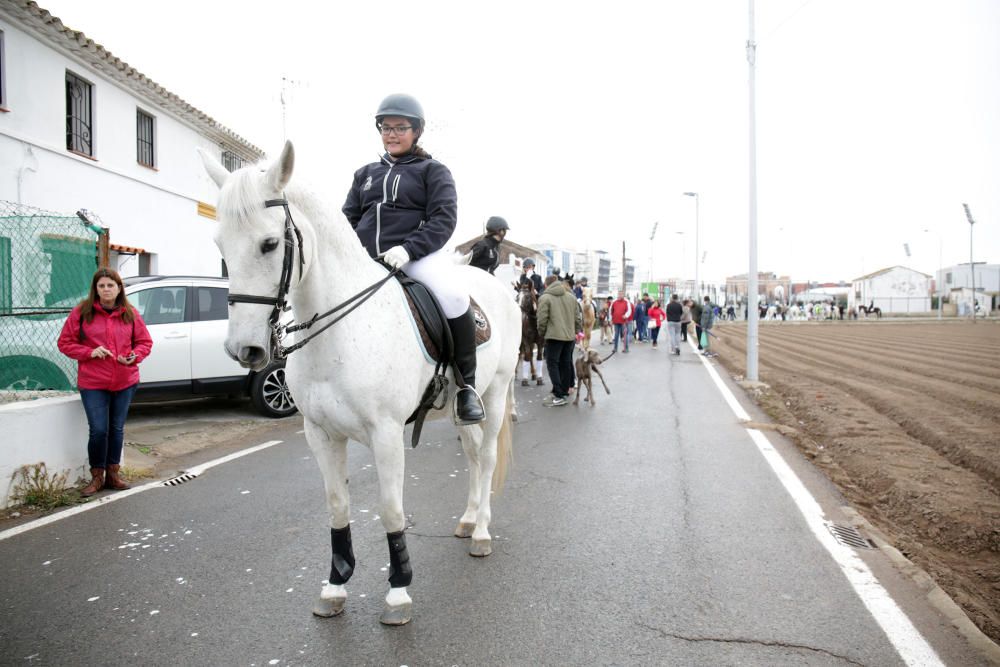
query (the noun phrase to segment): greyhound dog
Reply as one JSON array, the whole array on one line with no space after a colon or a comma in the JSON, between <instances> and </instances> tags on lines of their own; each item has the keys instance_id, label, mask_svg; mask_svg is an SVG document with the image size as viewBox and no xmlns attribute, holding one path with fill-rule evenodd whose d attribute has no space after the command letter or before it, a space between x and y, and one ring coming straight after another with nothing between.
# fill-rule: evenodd
<instances>
[{"instance_id":1,"label":"greyhound dog","mask_svg":"<svg viewBox=\"0 0 1000 667\"><path fill-rule=\"evenodd\" d=\"M599 369L599 365L608 359L611 355L602 359L595 349L584 349L578 344L576 348L582 352L582 356L575 361L575 368L577 379L577 389L574 405L578 405L584 385L588 394L585 400L590 402L593 408L596 404L592 389L592 373L598 376L607 393L611 393Z\"/></svg>"}]
</instances>

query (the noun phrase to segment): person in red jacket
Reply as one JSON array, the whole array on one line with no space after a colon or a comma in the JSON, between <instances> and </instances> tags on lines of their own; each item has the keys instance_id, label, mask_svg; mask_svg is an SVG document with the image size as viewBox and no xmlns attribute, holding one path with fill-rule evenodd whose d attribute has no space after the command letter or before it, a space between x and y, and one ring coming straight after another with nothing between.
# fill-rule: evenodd
<instances>
[{"instance_id":1,"label":"person in red jacket","mask_svg":"<svg viewBox=\"0 0 1000 667\"><path fill-rule=\"evenodd\" d=\"M658 300L654 300L647 313L649 320L647 328L652 341L652 347L656 349L658 342L658 335L662 324L666 317L665 311L661 308Z\"/></svg>"},{"instance_id":2,"label":"person in red jacket","mask_svg":"<svg viewBox=\"0 0 1000 667\"><path fill-rule=\"evenodd\" d=\"M628 323L632 320L634 313L631 303L625 298L623 290L619 290L617 299L611 304L610 311L611 320L614 327L613 352L617 352L619 339L622 338L624 347L623 352L628 354L629 348L629 338Z\"/></svg>"},{"instance_id":3,"label":"person in red jacket","mask_svg":"<svg viewBox=\"0 0 1000 667\"><path fill-rule=\"evenodd\" d=\"M88 295L72 311L64 324L58 340L58 348L65 355L78 361L78 386L89 426L88 455L92 480L80 493L86 497L104 488L120 490L130 488L119 476L123 444L124 422L139 379L138 364L148 356L152 348L152 339L140 315L127 300L121 278L116 271L102 267L94 274Z\"/></svg>"}]
</instances>

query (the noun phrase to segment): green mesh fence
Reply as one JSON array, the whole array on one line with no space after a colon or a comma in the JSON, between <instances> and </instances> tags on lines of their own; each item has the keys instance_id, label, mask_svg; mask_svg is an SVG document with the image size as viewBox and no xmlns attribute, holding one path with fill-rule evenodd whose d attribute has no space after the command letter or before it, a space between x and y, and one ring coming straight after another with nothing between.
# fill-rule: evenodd
<instances>
[{"instance_id":1,"label":"green mesh fence","mask_svg":"<svg viewBox=\"0 0 1000 667\"><path fill-rule=\"evenodd\" d=\"M92 276L97 267L97 242L99 229L77 216L50 212L6 201L0 200L0 392L18 395L45 390L73 390L76 385L76 362L62 355L57 348L57 338L68 313L87 293Z\"/></svg>"}]
</instances>

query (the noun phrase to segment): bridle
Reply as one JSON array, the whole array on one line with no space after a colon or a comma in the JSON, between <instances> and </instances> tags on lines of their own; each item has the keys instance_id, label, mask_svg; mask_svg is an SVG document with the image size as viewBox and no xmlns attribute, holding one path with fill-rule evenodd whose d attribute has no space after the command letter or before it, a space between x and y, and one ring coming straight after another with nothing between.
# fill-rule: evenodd
<instances>
[{"instance_id":1,"label":"bridle","mask_svg":"<svg viewBox=\"0 0 1000 667\"><path fill-rule=\"evenodd\" d=\"M228 304L245 303L272 305L272 310L268 322L271 333L272 357L279 360L303 346L331 326L342 319L374 294L381 286L398 273L398 269L391 269L386 277L369 286L332 309L322 314L316 314L309 320L300 324L282 324L280 320L281 314L291 309L287 299L291 286L291 281L294 270L294 257L297 240L299 261L299 278L301 282L304 266L304 247L302 234L295 224L290 211L287 198L265 200L264 204L265 208L282 206L285 214L284 229L284 253L281 274L277 296L272 297L234 293L228 295ZM348 305L352 306L312 334L290 346L284 346L282 342L287 333L309 329L317 322L335 313Z\"/></svg>"}]
</instances>

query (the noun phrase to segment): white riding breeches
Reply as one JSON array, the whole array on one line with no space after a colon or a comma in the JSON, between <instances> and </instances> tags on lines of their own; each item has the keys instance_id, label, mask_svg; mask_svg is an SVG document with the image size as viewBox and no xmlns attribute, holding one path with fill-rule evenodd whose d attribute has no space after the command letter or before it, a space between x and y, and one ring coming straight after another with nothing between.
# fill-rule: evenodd
<instances>
[{"instance_id":1,"label":"white riding breeches","mask_svg":"<svg viewBox=\"0 0 1000 667\"><path fill-rule=\"evenodd\" d=\"M453 252L442 249L404 265L401 270L411 277L427 286L438 301L446 318L453 319L461 316L469 309L470 303L468 289L463 284L456 258Z\"/></svg>"}]
</instances>

